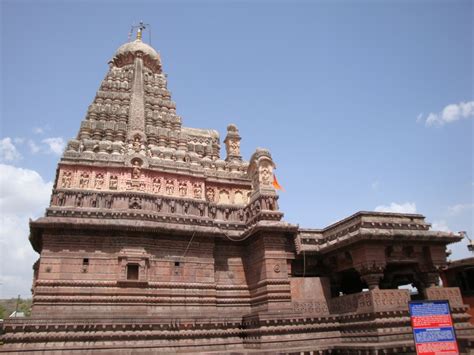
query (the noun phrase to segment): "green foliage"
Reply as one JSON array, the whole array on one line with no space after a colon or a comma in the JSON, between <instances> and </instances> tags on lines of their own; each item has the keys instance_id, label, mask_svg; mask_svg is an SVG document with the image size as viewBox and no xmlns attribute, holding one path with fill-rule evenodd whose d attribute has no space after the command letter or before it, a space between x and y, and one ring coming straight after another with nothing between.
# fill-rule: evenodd
<instances>
[{"instance_id":1,"label":"green foliage","mask_svg":"<svg viewBox=\"0 0 474 355\"><path fill-rule=\"evenodd\" d=\"M9 317L9 315L15 311L17 306L17 298L12 298L10 299L0 299L0 319L3 319ZM31 299L20 299L18 302L18 312L23 312L27 317L31 315Z\"/></svg>"},{"instance_id":2,"label":"green foliage","mask_svg":"<svg viewBox=\"0 0 474 355\"><path fill-rule=\"evenodd\" d=\"M7 315L6 316L7 311L5 307L3 306L5 305L0 304L0 319L4 319Z\"/></svg>"}]
</instances>

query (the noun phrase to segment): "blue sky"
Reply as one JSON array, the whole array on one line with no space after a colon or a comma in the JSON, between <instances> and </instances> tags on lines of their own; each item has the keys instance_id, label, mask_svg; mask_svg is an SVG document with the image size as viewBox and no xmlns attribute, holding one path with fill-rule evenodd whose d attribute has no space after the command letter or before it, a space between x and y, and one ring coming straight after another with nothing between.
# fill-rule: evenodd
<instances>
[{"instance_id":1,"label":"blue sky","mask_svg":"<svg viewBox=\"0 0 474 355\"><path fill-rule=\"evenodd\" d=\"M219 129L222 139L228 123L235 123L241 129L243 154L248 159L257 146L269 148L277 165L277 176L286 191L281 193L280 204L286 220L307 227L321 228L361 210L390 210L422 213L439 229L455 231L464 230L473 238L473 99L473 4L468 1L193 1L4 1L0 2L1 16L1 125L0 129L2 173L0 179L2 226L0 274L0 297L28 294L31 281L31 264L37 257L27 244L28 218L40 216L48 203L51 185L63 143L76 134L87 109L107 71L107 63L118 47L126 41L131 24L143 20L151 25L153 46L160 52L173 99L185 126ZM454 259L470 256L464 244L451 246Z\"/></svg>"}]
</instances>

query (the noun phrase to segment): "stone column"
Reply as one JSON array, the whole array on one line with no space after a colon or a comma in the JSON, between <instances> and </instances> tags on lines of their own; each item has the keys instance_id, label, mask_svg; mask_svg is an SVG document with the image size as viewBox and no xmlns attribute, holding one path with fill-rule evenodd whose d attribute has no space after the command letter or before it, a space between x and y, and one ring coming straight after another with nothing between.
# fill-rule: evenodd
<instances>
[{"instance_id":1,"label":"stone column","mask_svg":"<svg viewBox=\"0 0 474 355\"><path fill-rule=\"evenodd\" d=\"M226 148L227 155L226 157L226 161L242 161L240 150L240 142L241 138L238 129L234 124L230 124L227 128L227 135L224 141Z\"/></svg>"},{"instance_id":2,"label":"stone column","mask_svg":"<svg viewBox=\"0 0 474 355\"><path fill-rule=\"evenodd\" d=\"M384 273L385 265L375 263L371 265L364 265L358 269L359 274L362 281L368 285L369 290L379 289L380 280L384 277Z\"/></svg>"}]
</instances>

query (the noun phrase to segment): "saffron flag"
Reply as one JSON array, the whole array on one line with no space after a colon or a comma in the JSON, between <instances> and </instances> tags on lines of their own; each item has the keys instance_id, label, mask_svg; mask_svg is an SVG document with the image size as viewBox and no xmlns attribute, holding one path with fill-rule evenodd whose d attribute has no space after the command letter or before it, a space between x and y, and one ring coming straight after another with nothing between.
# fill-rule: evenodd
<instances>
[{"instance_id":1,"label":"saffron flag","mask_svg":"<svg viewBox=\"0 0 474 355\"><path fill-rule=\"evenodd\" d=\"M273 183L272 183L274 188L277 190L285 191L284 190L284 189L278 182L275 174L273 174Z\"/></svg>"}]
</instances>

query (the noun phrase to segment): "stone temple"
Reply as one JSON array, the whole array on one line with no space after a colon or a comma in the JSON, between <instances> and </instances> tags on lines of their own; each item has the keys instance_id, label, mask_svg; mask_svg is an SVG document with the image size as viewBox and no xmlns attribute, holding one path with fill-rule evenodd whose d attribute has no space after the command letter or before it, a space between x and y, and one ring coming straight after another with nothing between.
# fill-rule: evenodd
<instances>
[{"instance_id":1,"label":"stone temple","mask_svg":"<svg viewBox=\"0 0 474 355\"><path fill-rule=\"evenodd\" d=\"M0 352L77 353L136 353L181 352L359 354L413 353L415 348L411 331L407 304L410 299L449 299L460 345L464 350L472 345L474 333L458 288L439 287L439 274L446 264L446 245L461 240L460 235L431 230L423 215L415 214L360 212L322 229L304 229L282 220L273 172L275 165L269 150L257 149L247 162L241 155L239 129L230 123L223 141L225 156L221 151L220 135L214 130L184 127L171 98L159 53L142 41L139 29L137 39L121 46L112 57L109 69L80 126L76 139L70 140L58 166L50 204L44 217L30 222L30 243L40 256L34 267L32 318L5 320ZM397 286L413 284L418 290L417 296Z\"/></svg>"}]
</instances>

